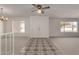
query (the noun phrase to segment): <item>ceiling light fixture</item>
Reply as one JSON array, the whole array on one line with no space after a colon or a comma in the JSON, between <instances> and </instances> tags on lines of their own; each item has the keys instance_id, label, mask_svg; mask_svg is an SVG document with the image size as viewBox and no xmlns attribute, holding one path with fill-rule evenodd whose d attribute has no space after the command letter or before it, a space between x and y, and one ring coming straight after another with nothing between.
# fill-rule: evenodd
<instances>
[{"instance_id":1,"label":"ceiling light fixture","mask_svg":"<svg viewBox=\"0 0 79 59\"><path fill-rule=\"evenodd\" d=\"M45 13L45 9L49 9L50 7L49 6L45 6L45 8L43 5L37 4L33 4L32 3L33 7L37 8L31 12L35 12L34 11L40 14L44 14Z\"/></svg>"},{"instance_id":2,"label":"ceiling light fixture","mask_svg":"<svg viewBox=\"0 0 79 59\"><path fill-rule=\"evenodd\" d=\"M38 11L37 9L37 13L40 13L38 14L42 13L42 11L40 8Z\"/></svg>"},{"instance_id":3,"label":"ceiling light fixture","mask_svg":"<svg viewBox=\"0 0 79 59\"><path fill-rule=\"evenodd\" d=\"M0 20L0 21L4 21L8 20L8 18L4 16L3 12L3 8L0 8L1 9Z\"/></svg>"}]
</instances>

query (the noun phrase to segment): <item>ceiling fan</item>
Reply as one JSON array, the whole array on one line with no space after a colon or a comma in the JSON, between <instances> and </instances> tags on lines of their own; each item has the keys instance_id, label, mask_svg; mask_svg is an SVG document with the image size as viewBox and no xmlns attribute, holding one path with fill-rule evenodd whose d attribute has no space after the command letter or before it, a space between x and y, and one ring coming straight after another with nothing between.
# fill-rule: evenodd
<instances>
[{"instance_id":1,"label":"ceiling fan","mask_svg":"<svg viewBox=\"0 0 79 59\"><path fill-rule=\"evenodd\" d=\"M32 4L34 8L35 6L36 10L31 11L34 12L35 12L35 11L40 14L44 14L45 10L45 9L49 9L50 7L49 6L43 7L43 5L37 4Z\"/></svg>"}]
</instances>

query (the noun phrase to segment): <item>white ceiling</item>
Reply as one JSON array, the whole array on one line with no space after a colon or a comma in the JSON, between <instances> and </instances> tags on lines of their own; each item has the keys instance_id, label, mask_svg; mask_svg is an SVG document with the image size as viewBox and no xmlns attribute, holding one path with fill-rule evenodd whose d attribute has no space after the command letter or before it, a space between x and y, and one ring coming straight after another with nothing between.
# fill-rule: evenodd
<instances>
[{"instance_id":1,"label":"white ceiling","mask_svg":"<svg viewBox=\"0 0 79 59\"><path fill-rule=\"evenodd\" d=\"M46 4L43 6L47 6L45 5L50 6L50 9L45 10L45 14L43 14L51 17L56 17L57 18L58 17L63 18L61 17L70 18L79 18L79 5L77 4ZM8 16L19 16L17 17L22 16L26 16L39 15L36 13L31 11L35 8L30 4L0 4L0 8L4 8L4 10L3 10L5 15Z\"/></svg>"}]
</instances>

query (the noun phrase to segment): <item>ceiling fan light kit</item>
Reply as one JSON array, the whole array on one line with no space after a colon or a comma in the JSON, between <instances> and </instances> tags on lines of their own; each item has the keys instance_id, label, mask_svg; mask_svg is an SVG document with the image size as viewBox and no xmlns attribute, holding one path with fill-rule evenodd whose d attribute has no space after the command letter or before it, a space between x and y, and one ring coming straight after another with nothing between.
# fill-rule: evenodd
<instances>
[{"instance_id":1,"label":"ceiling fan light kit","mask_svg":"<svg viewBox=\"0 0 79 59\"><path fill-rule=\"evenodd\" d=\"M32 4L33 6L34 7L38 10L33 10L33 13L35 11L40 14L44 14L45 11L43 10L51 8L49 6L43 7L43 5L37 4Z\"/></svg>"},{"instance_id":2,"label":"ceiling fan light kit","mask_svg":"<svg viewBox=\"0 0 79 59\"><path fill-rule=\"evenodd\" d=\"M37 9L37 13L39 13L39 14L43 12L39 9L38 11Z\"/></svg>"}]
</instances>

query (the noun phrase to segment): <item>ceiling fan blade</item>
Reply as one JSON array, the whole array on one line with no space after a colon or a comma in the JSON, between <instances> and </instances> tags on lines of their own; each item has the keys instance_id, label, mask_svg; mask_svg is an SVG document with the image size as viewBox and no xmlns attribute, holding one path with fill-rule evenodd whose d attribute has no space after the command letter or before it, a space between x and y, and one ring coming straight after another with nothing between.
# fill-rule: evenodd
<instances>
[{"instance_id":1,"label":"ceiling fan blade","mask_svg":"<svg viewBox=\"0 0 79 59\"><path fill-rule=\"evenodd\" d=\"M37 8L37 5L36 4L32 4L33 6Z\"/></svg>"},{"instance_id":2,"label":"ceiling fan blade","mask_svg":"<svg viewBox=\"0 0 79 59\"><path fill-rule=\"evenodd\" d=\"M38 4L31 4L38 9L41 9L42 7L42 5Z\"/></svg>"},{"instance_id":3,"label":"ceiling fan blade","mask_svg":"<svg viewBox=\"0 0 79 59\"><path fill-rule=\"evenodd\" d=\"M51 7L47 6L49 7L44 7L41 9L49 9Z\"/></svg>"}]
</instances>

